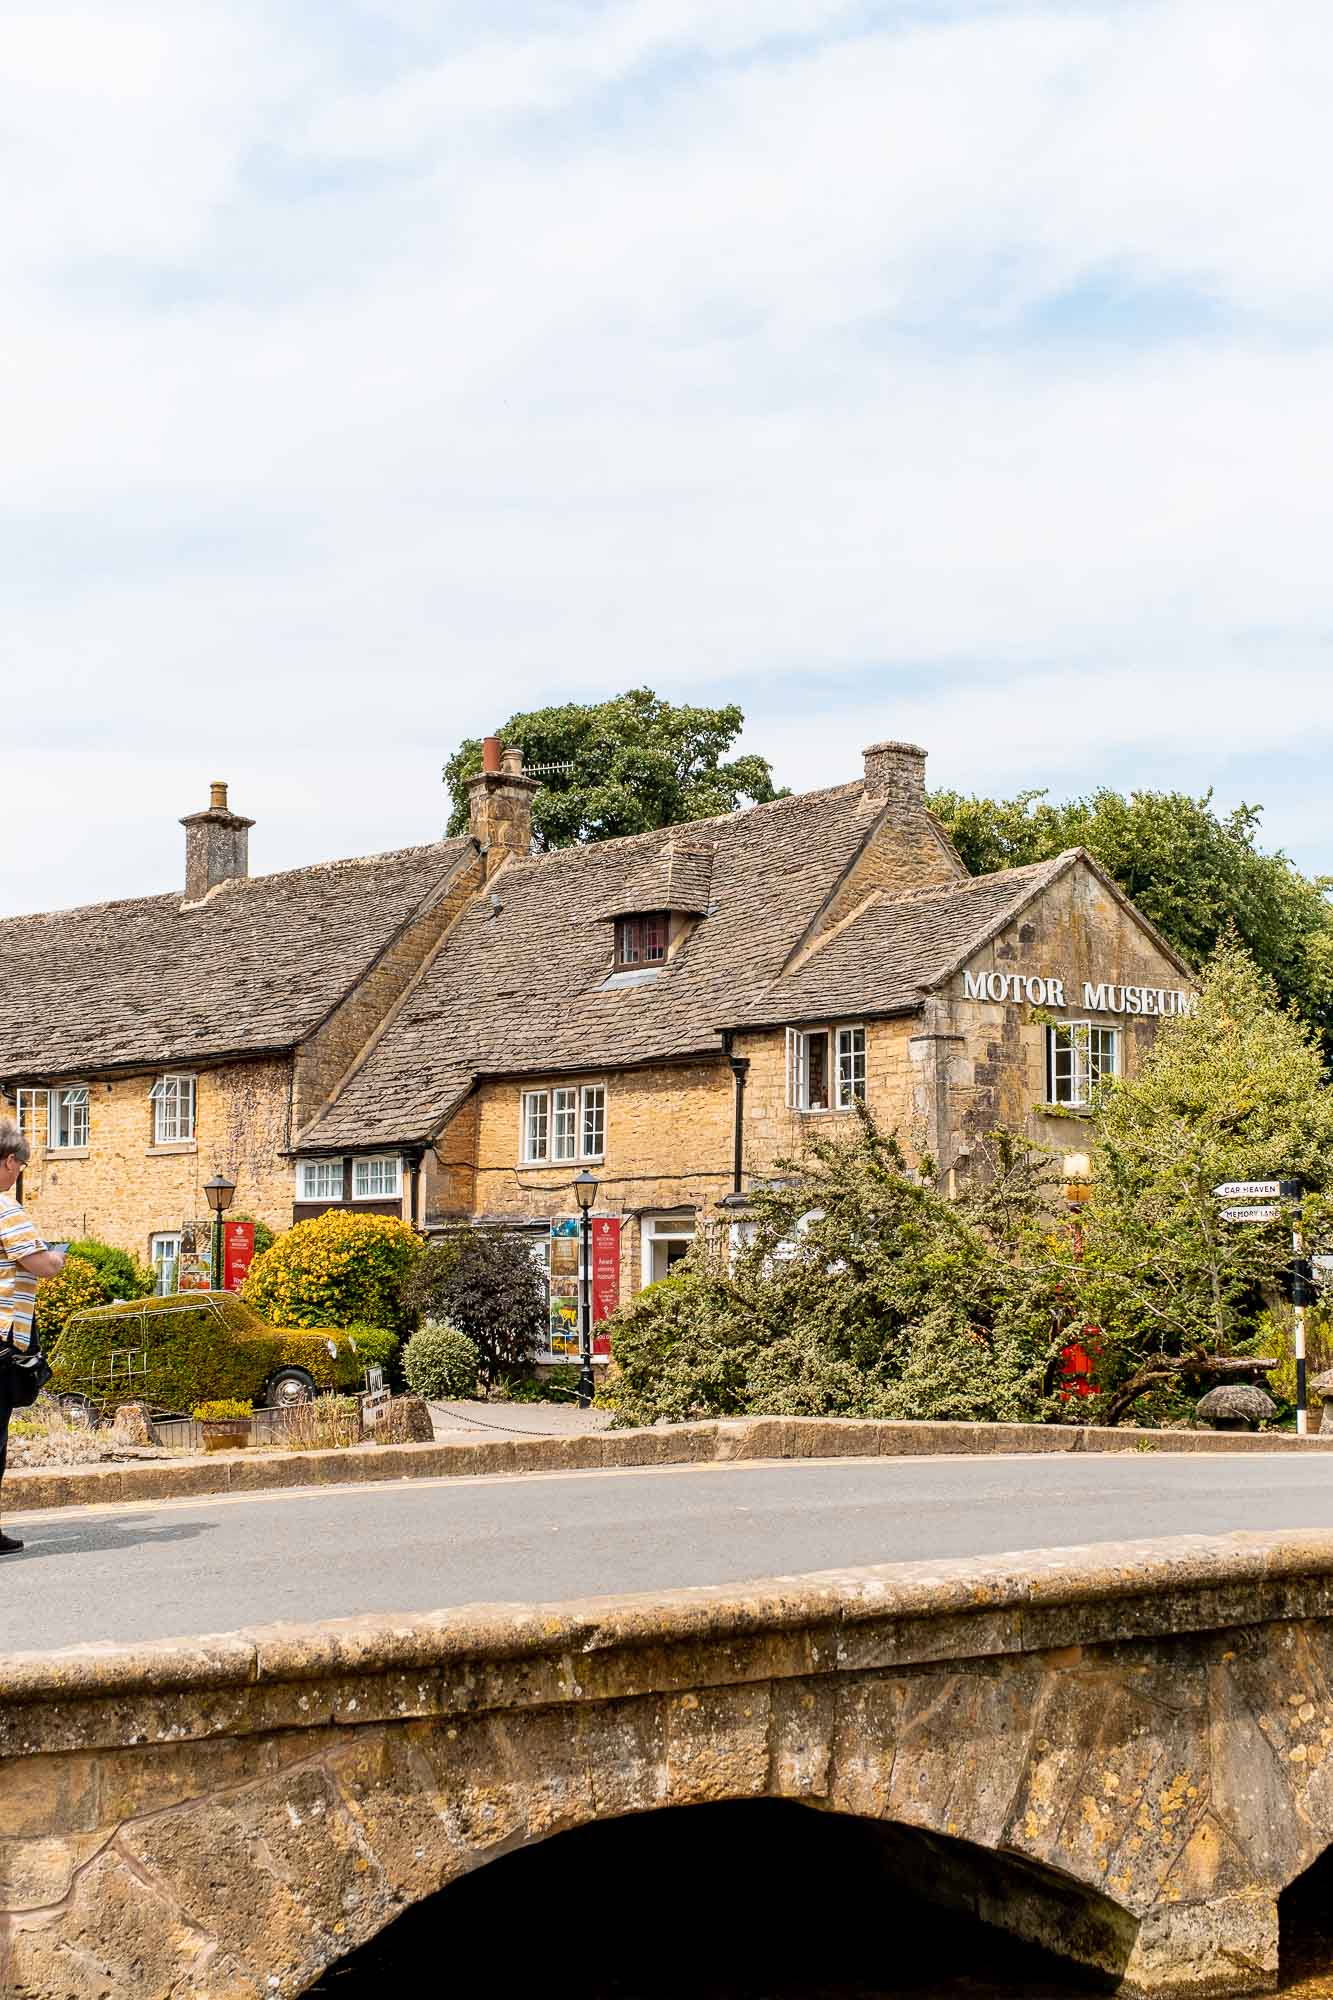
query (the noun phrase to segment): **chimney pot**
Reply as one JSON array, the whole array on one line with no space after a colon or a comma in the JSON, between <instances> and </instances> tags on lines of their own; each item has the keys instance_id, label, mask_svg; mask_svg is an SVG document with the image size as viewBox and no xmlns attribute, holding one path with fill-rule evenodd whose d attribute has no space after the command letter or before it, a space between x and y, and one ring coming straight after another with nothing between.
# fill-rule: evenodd
<instances>
[{"instance_id":1,"label":"chimney pot","mask_svg":"<svg viewBox=\"0 0 1333 2000\"><path fill-rule=\"evenodd\" d=\"M897 741L884 741L867 747L863 752L865 789L868 797L907 808L924 808L926 751L918 745Z\"/></svg>"},{"instance_id":2,"label":"chimney pot","mask_svg":"<svg viewBox=\"0 0 1333 2000\"><path fill-rule=\"evenodd\" d=\"M502 749L499 736L489 735L483 739L482 750L482 772L489 775L498 775L501 769Z\"/></svg>"},{"instance_id":3,"label":"chimney pot","mask_svg":"<svg viewBox=\"0 0 1333 2000\"><path fill-rule=\"evenodd\" d=\"M520 746L506 746L502 751L501 768L506 776L523 776L523 752Z\"/></svg>"},{"instance_id":4,"label":"chimney pot","mask_svg":"<svg viewBox=\"0 0 1333 2000\"><path fill-rule=\"evenodd\" d=\"M210 788L210 810L226 812L227 808L227 783L223 781L212 781Z\"/></svg>"}]
</instances>

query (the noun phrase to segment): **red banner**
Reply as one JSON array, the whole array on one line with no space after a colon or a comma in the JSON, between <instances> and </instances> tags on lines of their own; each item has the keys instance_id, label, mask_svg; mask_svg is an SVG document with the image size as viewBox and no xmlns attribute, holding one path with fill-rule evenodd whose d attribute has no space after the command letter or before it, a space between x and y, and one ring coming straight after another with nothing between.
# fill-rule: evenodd
<instances>
[{"instance_id":1,"label":"red banner","mask_svg":"<svg viewBox=\"0 0 1333 2000\"><path fill-rule=\"evenodd\" d=\"M223 1289L235 1292L239 1291L249 1270L254 1254L255 1224L248 1221L226 1222L223 1231Z\"/></svg>"},{"instance_id":2,"label":"red banner","mask_svg":"<svg viewBox=\"0 0 1333 2000\"><path fill-rule=\"evenodd\" d=\"M621 1224L619 1218L594 1217L591 1222L592 1290L592 1318L594 1325L609 1318L618 1307L620 1295L620 1240ZM606 1359L610 1356L610 1335L593 1336L593 1357Z\"/></svg>"}]
</instances>

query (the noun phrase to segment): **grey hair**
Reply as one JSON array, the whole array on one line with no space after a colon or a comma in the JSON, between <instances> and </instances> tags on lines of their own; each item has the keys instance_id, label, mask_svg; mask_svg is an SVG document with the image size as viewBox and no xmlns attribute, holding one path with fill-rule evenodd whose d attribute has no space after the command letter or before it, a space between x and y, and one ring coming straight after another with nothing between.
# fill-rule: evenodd
<instances>
[{"instance_id":1,"label":"grey hair","mask_svg":"<svg viewBox=\"0 0 1333 2000\"><path fill-rule=\"evenodd\" d=\"M0 1120L0 1160L12 1156L18 1159L20 1166L28 1165L31 1154L30 1143L24 1138L16 1124L8 1120Z\"/></svg>"}]
</instances>

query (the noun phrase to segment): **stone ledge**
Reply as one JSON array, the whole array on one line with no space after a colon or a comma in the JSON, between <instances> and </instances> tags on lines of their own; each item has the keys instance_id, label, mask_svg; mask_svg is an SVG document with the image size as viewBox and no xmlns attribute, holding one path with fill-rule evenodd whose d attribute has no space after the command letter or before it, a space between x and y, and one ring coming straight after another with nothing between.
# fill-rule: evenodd
<instances>
[{"instance_id":1,"label":"stone ledge","mask_svg":"<svg viewBox=\"0 0 1333 2000\"><path fill-rule=\"evenodd\" d=\"M375 1614L306 1625L275 1625L195 1638L122 1644L94 1642L58 1651L0 1655L0 1758L94 1748L119 1742L150 1743L609 1700L648 1693L1019 1655L1077 1655L1081 1648L1328 1616L1333 1599L1333 1532L1176 1538L881 1566L543 1605L474 1604L431 1613Z\"/></svg>"},{"instance_id":2,"label":"stone ledge","mask_svg":"<svg viewBox=\"0 0 1333 2000\"><path fill-rule=\"evenodd\" d=\"M221 1453L173 1460L45 1469L13 1468L4 1479L5 1512L15 1514L79 1505L112 1504L418 1477L485 1476L753 1460L1119 1452L1149 1453L1326 1452L1333 1449L1333 1436L1296 1437L1288 1433L1234 1434L1042 1425L758 1417L575 1436L357 1446L339 1451Z\"/></svg>"}]
</instances>

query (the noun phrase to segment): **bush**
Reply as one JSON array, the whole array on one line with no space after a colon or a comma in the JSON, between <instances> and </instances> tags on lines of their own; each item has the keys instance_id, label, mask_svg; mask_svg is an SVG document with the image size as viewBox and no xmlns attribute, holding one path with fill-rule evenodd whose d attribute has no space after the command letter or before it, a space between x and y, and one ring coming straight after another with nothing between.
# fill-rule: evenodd
<instances>
[{"instance_id":1,"label":"bush","mask_svg":"<svg viewBox=\"0 0 1333 2000\"><path fill-rule=\"evenodd\" d=\"M95 1239L81 1239L70 1244L69 1255L93 1267L104 1285L104 1300L133 1300L149 1296L155 1291L156 1273L138 1263L130 1253Z\"/></svg>"},{"instance_id":2,"label":"bush","mask_svg":"<svg viewBox=\"0 0 1333 2000\"><path fill-rule=\"evenodd\" d=\"M480 1377L487 1385L505 1376L528 1373L546 1331L549 1310L545 1280L523 1238L497 1231L468 1228L427 1247L404 1288L404 1307L412 1315L445 1322L466 1334L478 1349Z\"/></svg>"},{"instance_id":3,"label":"bush","mask_svg":"<svg viewBox=\"0 0 1333 2000\"><path fill-rule=\"evenodd\" d=\"M467 1335L445 1323L428 1323L409 1338L403 1353L403 1371L410 1390L428 1401L467 1397L475 1394L480 1362L478 1347Z\"/></svg>"},{"instance_id":4,"label":"bush","mask_svg":"<svg viewBox=\"0 0 1333 2000\"><path fill-rule=\"evenodd\" d=\"M407 1223L395 1218L332 1210L290 1228L253 1262L240 1296L269 1322L293 1327L343 1327L360 1322L402 1333L410 1329L414 1318L403 1302L403 1289L421 1255L421 1240Z\"/></svg>"},{"instance_id":5,"label":"bush","mask_svg":"<svg viewBox=\"0 0 1333 2000\"><path fill-rule=\"evenodd\" d=\"M236 1399L215 1399L198 1404L191 1413L195 1421L202 1423L250 1419L252 1415L252 1407L249 1403Z\"/></svg>"},{"instance_id":6,"label":"bush","mask_svg":"<svg viewBox=\"0 0 1333 2000\"><path fill-rule=\"evenodd\" d=\"M395 1390L401 1386L402 1371L400 1358L402 1343L398 1335L384 1328L354 1322L344 1329L355 1348L361 1370L378 1365L384 1370L386 1384Z\"/></svg>"},{"instance_id":7,"label":"bush","mask_svg":"<svg viewBox=\"0 0 1333 2000\"><path fill-rule=\"evenodd\" d=\"M71 1253L58 1275L38 1282L33 1325L43 1349L49 1351L72 1315L87 1308L103 1305L112 1296L94 1265Z\"/></svg>"},{"instance_id":8,"label":"bush","mask_svg":"<svg viewBox=\"0 0 1333 2000\"><path fill-rule=\"evenodd\" d=\"M53 1372L52 1393L83 1393L98 1406L113 1409L126 1401L143 1400L160 1410L186 1410L202 1400L222 1398L254 1402L278 1366L303 1367L321 1387L351 1388L358 1380L360 1363L346 1336L270 1326L231 1293L177 1295L118 1305L99 1305L70 1317L48 1356Z\"/></svg>"}]
</instances>

